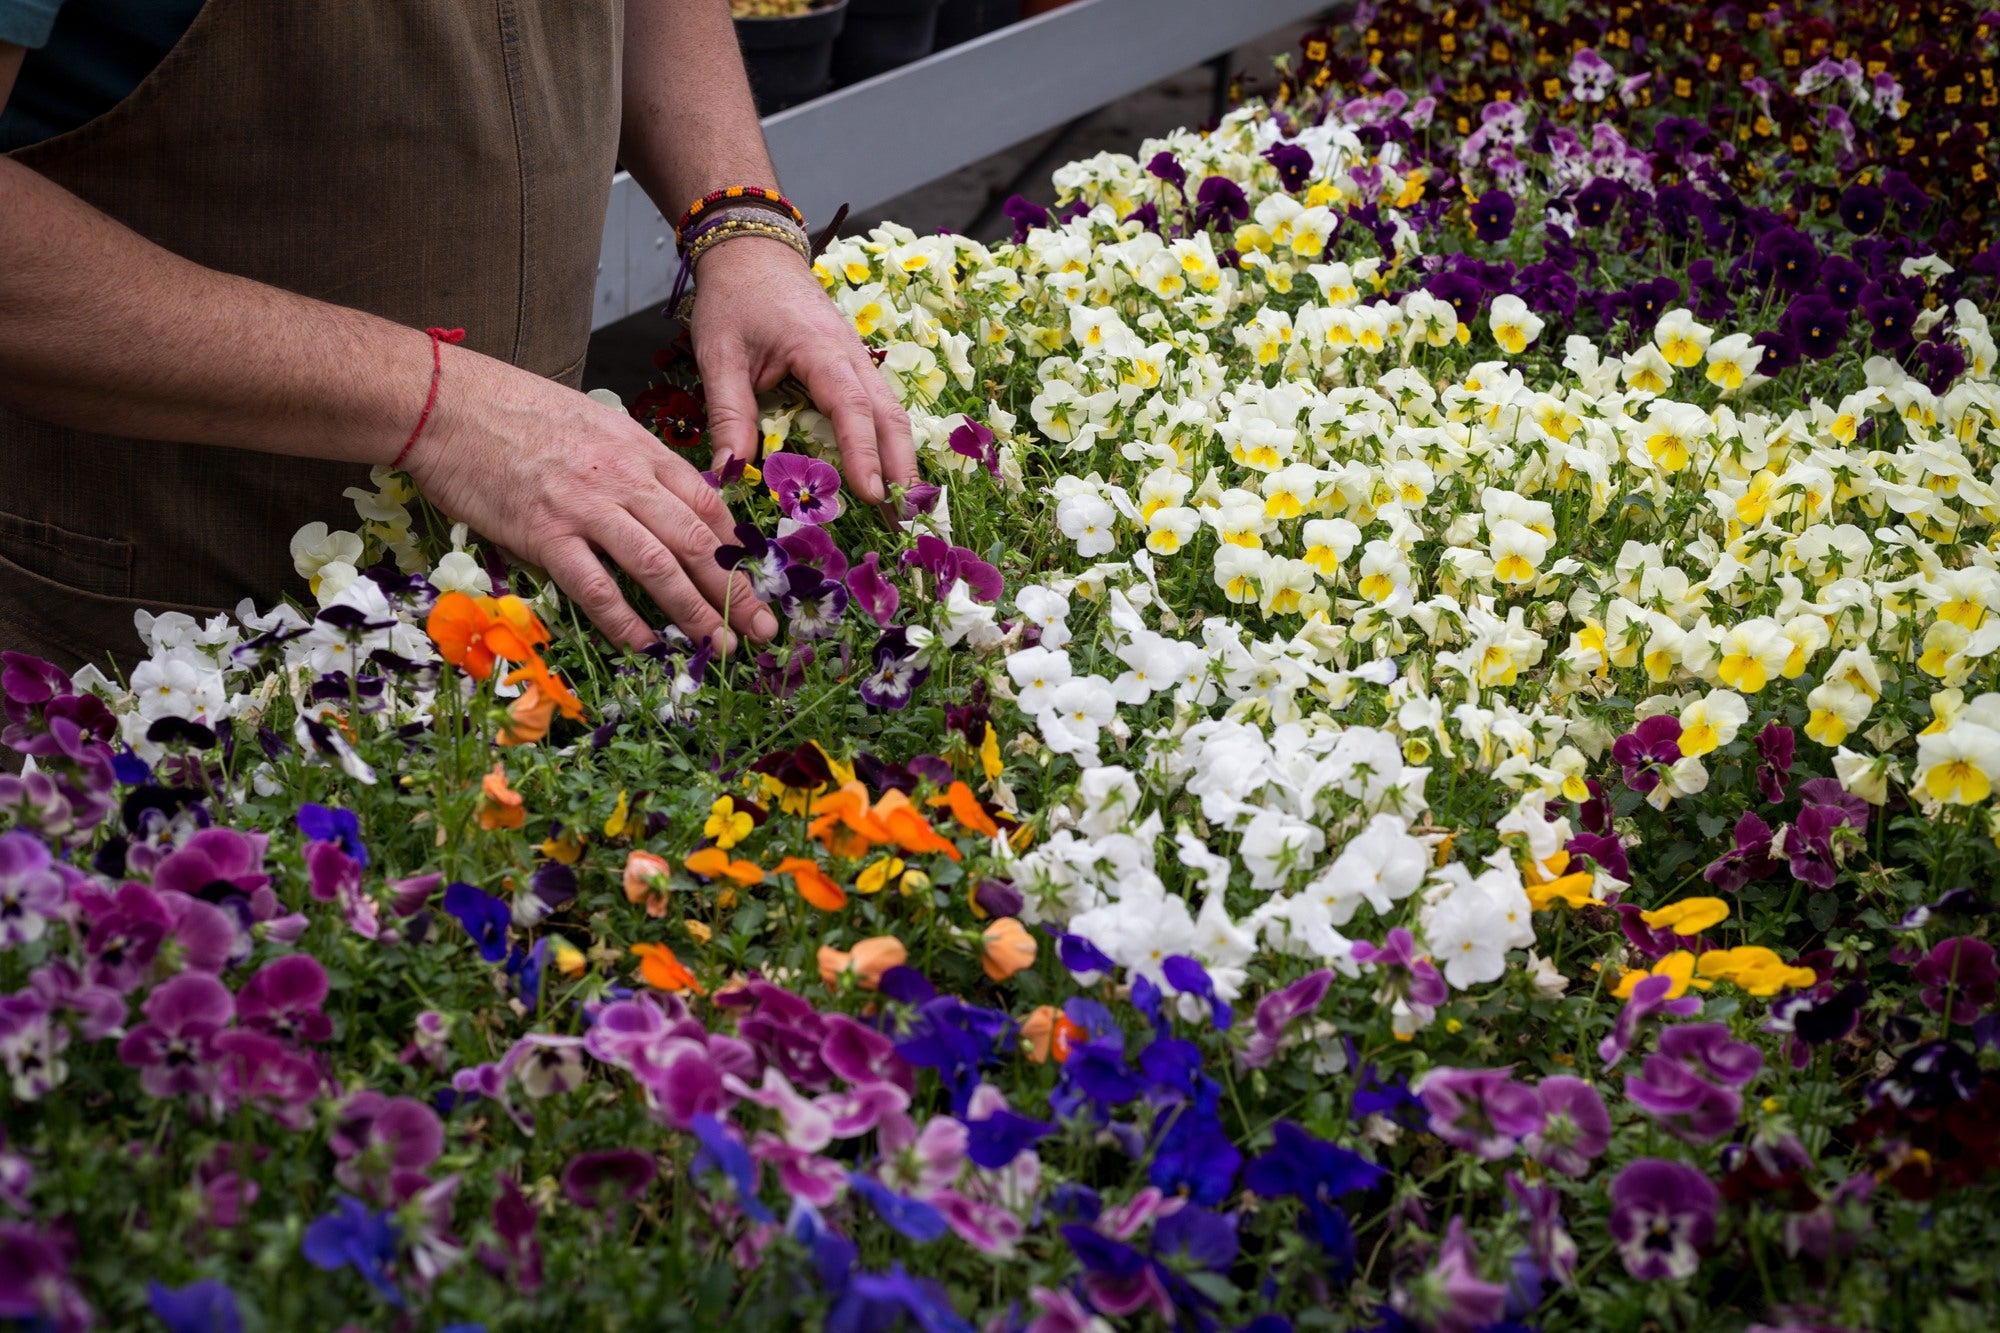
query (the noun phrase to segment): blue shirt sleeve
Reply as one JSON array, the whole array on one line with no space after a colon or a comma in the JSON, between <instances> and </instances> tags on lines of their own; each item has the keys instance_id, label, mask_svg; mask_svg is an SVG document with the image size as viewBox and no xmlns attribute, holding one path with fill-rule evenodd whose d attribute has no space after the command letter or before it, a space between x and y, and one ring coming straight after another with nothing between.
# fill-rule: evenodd
<instances>
[{"instance_id":1,"label":"blue shirt sleeve","mask_svg":"<svg viewBox=\"0 0 2000 1333\"><path fill-rule=\"evenodd\" d=\"M0 40L32 49L39 49L47 43L63 0L0 0Z\"/></svg>"}]
</instances>

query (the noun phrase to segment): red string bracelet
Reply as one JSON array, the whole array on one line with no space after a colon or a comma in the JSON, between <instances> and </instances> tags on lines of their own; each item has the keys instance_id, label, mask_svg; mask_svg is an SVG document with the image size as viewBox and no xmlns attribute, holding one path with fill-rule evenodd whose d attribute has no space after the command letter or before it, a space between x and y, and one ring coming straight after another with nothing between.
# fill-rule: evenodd
<instances>
[{"instance_id":1,"label":"red string bracelet","mask_svg":"<svg viewBox=\"0 0 2000 1333\"><path fill-rule=\"evenodd\" d=\"M431 340L434 365L429 391L418 421L411 435L391 464L391 468L400 468L424 431L436 403L442 371L441 344L446 342L457 344L463 340L466 331L462 328L448 329L433 327L426 330Z\"/></svg>"}]
</instances>

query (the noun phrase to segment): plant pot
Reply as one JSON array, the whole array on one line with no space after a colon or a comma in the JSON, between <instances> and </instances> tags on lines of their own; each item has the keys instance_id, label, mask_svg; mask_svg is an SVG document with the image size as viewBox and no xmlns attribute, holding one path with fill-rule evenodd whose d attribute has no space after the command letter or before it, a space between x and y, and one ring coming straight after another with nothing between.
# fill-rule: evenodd
<instances>
[{"instance_id":1,"label":"plant pot","mask_svg":"<svg viewBox=\"0 0 2000 1333\"><path fill-rule=\"evenodd\" d=\"M1014 23L1020 19L1022 10L1021 0L944 0L938 16L936 49L943 50Z\"/></svg>"},{"instance_id":2,"label":"plant pot","mask_svg":"<svg viewBox=\"0 0 2000 1333\"><path fill-rule=\"evenodd\" d=\"M766 115L824 94L830 86L834 46L847 20L850 0L835 0L799 16L737 18L733 23L759 114Z\"/></svg>"},{"instance_id":3,"label":"plant pot","mask_svg":"<svg viewBox=\"0 0 2000 1333\"><path fill-rule=\"evenodd\" d=\"M848 0L849 15L833 51L833 75L836 86L848 85L922 58L933 50L940 0Z\"/></svg>"}]
</instances>

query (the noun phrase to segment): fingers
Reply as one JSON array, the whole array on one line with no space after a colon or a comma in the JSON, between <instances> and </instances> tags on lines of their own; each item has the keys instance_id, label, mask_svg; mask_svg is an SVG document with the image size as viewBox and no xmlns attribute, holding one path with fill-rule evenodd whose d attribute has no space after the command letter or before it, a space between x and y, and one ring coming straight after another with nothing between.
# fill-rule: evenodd
<instances>
[{"instance_id":1,"label":"fingers","mask_svg":"<svg viewBox=\"0 0 2000 1333\"><path fill-rule=\"evenodd\" d=\"M721 542L734 541L734 519L720 494L686 459L667 451L657 453L654 470L657 480Z\"/></svg>"},{"instance_id":2,"label":"fingers","mask_svg":"<svg viewBox=\"0 0 2000 1333\"><path fill-rule=\"evenodd\" d=\"M878 505L886 498L877 433L878 404L854 361L821 337L806 344L792 366L793 373L805 386L815 405L831 420L842 458L844 481L861 503Z\"/></svg>"},{"instance_id":3,"label":"fingers","mask_svg":"<svg viewBox=\"0 0 2000 1333\"><path fill-rule=\"evenodd\" d=\"M731 456L749 462L756 458L759 439L759 416L750 365L740 349L724 339L709 349L697 348L697 362L702 376L709 429L714 450L712 467L718 470Z\"/></svg>"},{"instance_id":4,"label":"fingers","mask_svg":"<svg viewBox=\"0 0 2000 1333\"><path fill-rule=\"evenodd\" d=\"M737 636L725 629L719 610L690 578L681 557L636 517L621 510L604 524L595 537L608 556L643 587L665 614L696 642L711 640L726 652L734 649Z\"/></svg>"},{"instance_id":5,"label":"fingers","mask_svg":"<svg viewBox=\"0 0 2000 1333\"><path fill-rule=\"evenodd\" d=\"M879 466L886 485L909 487L917 482L916 450L909 418L886 379L863 347L858 350L857 367L868 383L873 401Z\"/></svg>"},{"instance_id":6,"label":"fingers","mask_svg":"<svg viewBox=\"0 0 2000 1333\"><path fill-rule=\"evenodd\" d=\"M616 644L636 650L652 642L656 634L623 598L613 577L581 538L571 538L549 546L541 562L565 594L583 610L597 628Z\"/></svg>"},{"instance_id":7,"label":"fingers","mask_svg":"<svg viewBox=\"0 0 2000 1333\"><path fill-rule=\"evenodd\" d=\"M726 606L730 624L737 632L760 642L774 637L778 627L775 615L756 597L745 574L723 570L714 557L719 543L709 527L668 493L654 492L635 495L628 504L630 516L645 528L659 546L675 559L679 574L696 589L710 611L720 613ZM659 603L690 635L695 632L663 601ZM653 586L634 569L625 566L651 592Z\"/></svg>"}]
</instances>

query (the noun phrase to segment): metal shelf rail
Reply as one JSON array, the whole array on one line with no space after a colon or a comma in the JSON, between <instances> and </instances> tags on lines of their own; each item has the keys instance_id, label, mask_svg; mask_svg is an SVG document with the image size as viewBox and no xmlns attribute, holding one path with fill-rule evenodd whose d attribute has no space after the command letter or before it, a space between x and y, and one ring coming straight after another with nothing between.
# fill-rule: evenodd
<instances>
[{"instance_id":1,"label":"metal shelf rail","mask_svg":"<svg viewBox=\"0 0 2000 1333\"><path fill-rule=\"evenodd\" d=\"M864 211L1282 26L1325 11L1329 0L1080 0L1037 16L763 119L763 128L782 187L811 219L824 220L843 203ZM628 174L620 172L614 181L598 265L594 329L666 301L678 270L670 225Z\"/></svg>"}]
</instances>

